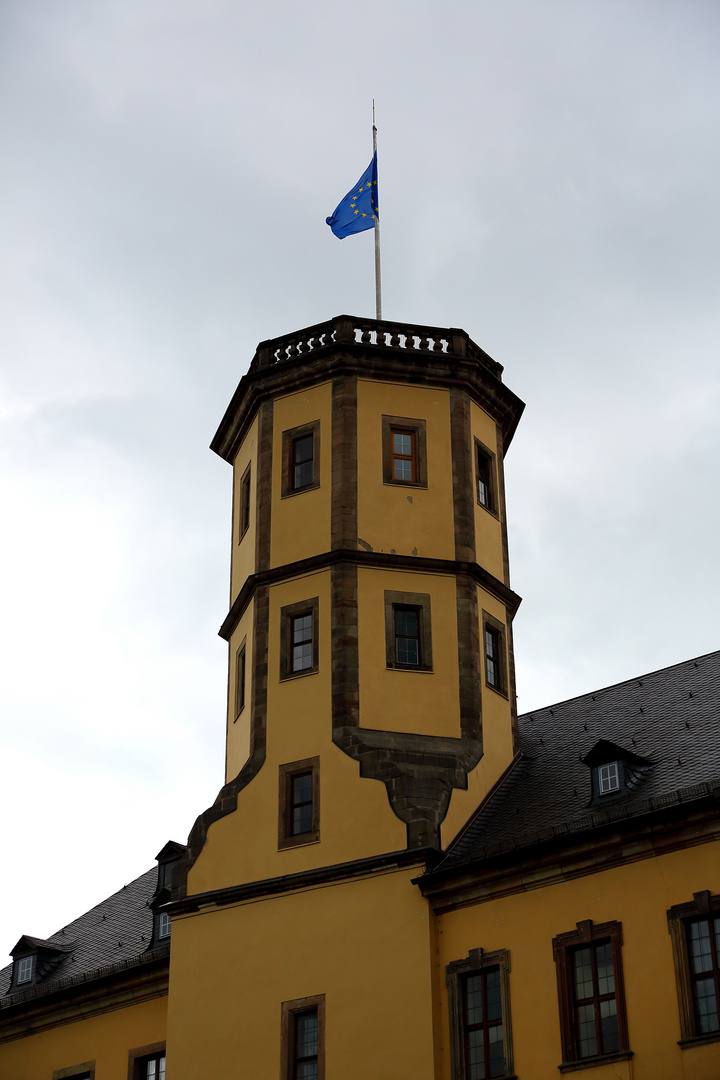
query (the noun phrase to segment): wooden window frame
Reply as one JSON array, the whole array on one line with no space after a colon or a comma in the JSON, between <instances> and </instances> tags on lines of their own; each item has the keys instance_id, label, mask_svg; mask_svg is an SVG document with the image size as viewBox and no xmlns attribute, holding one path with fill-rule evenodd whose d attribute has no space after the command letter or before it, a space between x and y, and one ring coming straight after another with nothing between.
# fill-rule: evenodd
<instances>
[{"instance_id":1,"label":"wooden window frame","mask_svg":"<svg viewBox=\"0 0 720 1080\"><path fill-rule=\"evenodd\" d=\"M720 895L713 895L709 889L693 893L693 901L672 906L667 912L668 930L671 937L679 1012L681 1037L677 1044L683 1048L720 1041L720 1030L706 1033L700 1032L696 1014L691 973L691 962L687 939L687 928L690 923L704 919L714 918L720 916ZM719 953L720 944L716 943ZM720 955L716 958L720 964ZM717 1004L720 1008L720 997Z\"/></svg>"},{"instance_id":2,"label":"wooden window frame","mask_svg":"<svg viewBox=\"0 0 720 1080\"><path fill-rule=\"evenodd\" d=\"M234 720L237 720L245 708L247 697L246 689L247 675L247 637L244 637L236 652L235 673L235 715Z\"/></svg>"},{"instance_id":3,"label":"wooden window frame","mask_svg":"<svg viewBox=\"0 0 720 1080\"><path fill-rule=\"evenodd\" d=\"M238 544L242 541L249 528L251 508L251 463L248 464L242 475L240 482L239 514L238 523Z\"/></svg>"},{"instance_id":4,"label":"wooden window frame","mask_svg":"<svg viewBox=\"0 0 720 1080\"><path fill-rule=\"evenodd\" d=\"M151 1058L166 1054L166 1043L163 1041L132 1049L128 1052L128 1080L144 1080L140 1076L139 1070L141 1065L145 1064Z\"/></svg>"},{"instance_id":5,"label":"wooden window frame","mask_svg":"<svg viewBox=\"0 0 720 1080\"><path fill-rule=\"evenodd\" d=\"M282 432L282 466L281 499L301 494L320 487L320 420L309 423ZM298 487L294 486L294 448L297 441L309 435L313 437L313 479L311 483Z\"/></svg>"},{"instance_id":6,"label":"wooden window frame","mask_svg":"<svg viewBox=\"0 0 720 1080\"><path fill-rule=\"evenodd\" d=\"M278 850L320 842L320 757L311 757L279 766L279 791ZM295 777L308 774L312 773L312 827L310 831L296 834L292 833L292 781Z\"/></svg>"},{"instance_id":7,"label":"wooden window frame","mask_svg":"<svg viewBox=\"0 0 720 1080\"><path fill-rule=\"evenodd\" d=\"M34 953L30 953L13 960L16 967L15 977L14 981L16 987L21 988L32 986L35 982L37 970L37 955ZM29 964L29 970L26 977L21 977L21 973L25 964Z\"/></svg>"},{"instance_id":8,"label":"wooden window frame","mask_svg":"<svg viewBox=\"0 0 720 1080\"><path fill-rule=\"evenodd\" d=\"M497 463L497 455L475 436L474 440L475 454L475 495L477 504L493 516L499 518L498 502ZM480 482L481 460L487 469L488 482L486 486L488 493L488 502L484 503L480 497Z\"/></svg>"},{"instance_id":9,"label":"wooden window frame","mask_svg":"<svg viewBox=\"0 0 720 1080\"><path fill-rule=\"evenodd\" d=\"M318 1019L318 1045L317 1072L318 1080L325 1080L325 994L281 1002L281 1080L295 1080L295 1059L294 1050L295 1028L295 1017L300 1014L315 1011Z\"/></svg>"},{"instance_id":10,"label":"wooden window frame","mask_svg":"<svg viewBox=\"0 0 720 1080\"><path fill-rule=\"evenodd\" d=\"M431 598L429 594L410 593L385 590L384 595L384 602L386 645L386 665L388 669L412 672L416 671L433 672L431 620ZM396 660L395 614L396 607L405 608L412 607L418 610L419 621L420 663L416 665L399 664Z\"/></svg>"},{"instance_id":11,"label":"wooden window frame","mask_svg":"<svg viewBox=\"0 0 720 1080\"><path fill-rule=\"evenodd\" d=\"M428 488L426 420L382 415L382 439L383 483L395 486L410 488ZM396 479L393 474L393 431L412 434L414 438L414 473L415 479L411 481Z\"/></svg>"},{"instance_id":12,"label":"wooden window frame","mask_svg":"<svg viewBox=\"0 0 720 1080\"><path fill-rule=\"evenodd\" d=\"M54 1070L52 1076L52 1080L85 1080L95 1080L96 1061L93 1060L73 1066L60 1069Z\"/></svg>"},{"instance_id":13,"label":"wooden window frame","mask_svg":"<svg viewBox=\"0 0 720 1080\"><path fill-rule=\"evenodd\" d=\"M319 664L319 638L318 625L319 599L317 596L294 604L283 606L280 611L280 677L282 681L317 673ZM292 634L293 618L306 614L312 614L312 666L295 671L292 668Z\"/></svg>"},{"instance_id":14,"label":"wooden window frame","mask_svg":"<svg viewBox=\"0 0 720 1080\"><path fill-rule=\"evenodd\" d=\"M478 948L470 950L466 958L449 963L445 970L450 1028L451 1074L452 1080L466 1080L469 1074L466 1051L463 985L468 976L492 969L499 969L505 1058L505 1071L502 1075L502 1080L514 1080L514 1069L509 984L510 962L510 952L505 949L489 952Z\"/></svg>"},{"instance_id":15,"label":"wooden window frame","mask_svg":"<svg viewBox=\"0 0 720 1080\"><path fill-rule=\"evenodd\" d=\"M482 635L481 639L482 663L485 686L504 697L508 698L507 657L506 630L505 625L483 609L482 614ZM493 638L497 645L498 656L494 658L497 677L496 682L490 682L488 675L488 659L486 647L486 631L492 634Z\"/></svg>"},{"instance_id":16,"label":"wooden window frame","mask_svg":"<svg viewBox=\"0 0 720 1080\"><path fill-rule=\"evenodd\" d=\"M557 1067L562 1073L616 1061L627 1060L633 1056L629 1048L626 1007L622 963L622 923L615 921L595 925L590 919L576 923L576 930L555 936L552 943L557 977L562 1055L562 1064ZM579 1057L573 984L572 958L575 948L599 944L604 941L610 941L612 953L618 1035L618 1050L590 1057Z\"/></svg>"}]
</instances>

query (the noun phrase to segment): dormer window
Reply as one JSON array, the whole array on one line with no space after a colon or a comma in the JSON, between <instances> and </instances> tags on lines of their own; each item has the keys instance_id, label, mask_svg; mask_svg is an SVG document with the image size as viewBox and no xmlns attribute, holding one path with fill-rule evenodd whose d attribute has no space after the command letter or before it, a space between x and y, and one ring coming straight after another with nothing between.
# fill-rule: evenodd
<instances>
[{"instance_id":1,"label":"dormer window","mask_svg":"<svg viewBox=\"0 0 720 1080\"><path fill-rule=\"evenodd\" d=\"M600 739L581 760L590 770L591 778L591 798L588 805L603 805L625 797L632 793L652 768L653 762L608 740Z\"/></svg>"},{"instance_id":2,"label":"dormer window","mask_svg":"<svg viewBox=\"0 0 720 1080\"><path fill-rule=\"evenodd\" d=\"M620 787L620 774L618 762L611 762L598 767L598 789L600 795L607 794L618 791Z\"/></svg>"},{"instance_id":3,"label":"dormer window","mask_svg":"<svg viewBox=\"0 0 720 1080\"><path fill-rule=\"evenodd\" d=\"M19 985L29 983L33 981L35 970L35 955L30 955L17 960L17 969L16 984Z\"/></svg>"},{"instance_id":4,"label":"dormer window","mask_svg":"<svg viewBox=\"0 0 720 1080\"><path fill-rule=\"evenodd\" d=\"M11 951L13 962L12 977L10 991L23 990L49 978L73 950L74 944L66 940L67 943L59 944L42 939L23 935Z\"/></svg>"},{"instance_id":5,"label":"dormer window","mask_svg":"<svg viewBox=\"0 0 720 1080\"><path fill-rule=\"evenodd\" d=\"M168 943L171 933L171 915L163 908L172 900L172 885L175 868L185 852L184 846L170 840L156 856L158 863L157 886L149 905L153 913L152 932L148 949L153 950Z\"/></svg>"}]
</instances>

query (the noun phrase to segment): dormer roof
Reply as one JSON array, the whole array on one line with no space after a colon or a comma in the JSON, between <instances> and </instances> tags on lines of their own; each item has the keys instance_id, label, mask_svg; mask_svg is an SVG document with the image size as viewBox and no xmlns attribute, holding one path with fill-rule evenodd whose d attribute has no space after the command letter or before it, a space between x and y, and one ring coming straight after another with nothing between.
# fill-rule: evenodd
<instances>
[{"instance_id":1,"label":"dormer roof","mask_svg":"<svg viewBox=\"0 0 720 1080\"><path fill-rule=\"evenodd\" d=\"M509 769L448 848L447 853L425 879L503 854L528 848L552 839L579 837L614 822L623 822L687 803L720 795L720 650L519 717L519 752ZM625 760L642 779L623 792L621 798L593 799L591 783L591 767L614 760Z\"/></svg>"}]
</instances>

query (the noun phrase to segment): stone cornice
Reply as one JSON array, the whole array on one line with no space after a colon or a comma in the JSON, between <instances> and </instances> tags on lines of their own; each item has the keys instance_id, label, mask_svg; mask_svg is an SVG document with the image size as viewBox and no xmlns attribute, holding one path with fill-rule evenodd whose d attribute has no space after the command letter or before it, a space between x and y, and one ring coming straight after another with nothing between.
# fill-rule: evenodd
<instances>
[{"instance_id":1,"label":"stone cornice","mask_svg":"<svg viewBox=\"0 0 720 1080\"><path fill-rule=\"evenodd\" d=\"M512 619L521 602L521 597L477 563L471 563L382 552L369 552L362 550L342 549L323 553L306 559L272 568L261 573L248 576L219 630L219 635L225 640L229 640L235 627L255 592L259 587L322 570L341 563L348 563L363 567L392 570L411 570L415 572L454 575L468 575L489 592L502 601Z\"/></svg>"},{"instance_id":2,"label":"stone cornice","mask_svg":"<svg viewBox=\"0 0 720 1080\"><path fill-rule=\"evenodd\" d=\"M525 404L501 382L502 367L474 343L464 330L384 323L347 316L340 316L326 323L260 344L249 371L241 380L211 443L212 450L231 464L259 403L266 398L297 391L344 373L385 381L402 382L446 388L462 386L480 406L487 409L501 425L504 450L509 446Z\"/></svg>"},{"instance_id":3,"label":"stone cornice","mask_svg":"<svg viewBox=\"0 0 720 1080\"><path fill-rule=\"evenodd\" d=\"M300 872L186 896L164 905L164 909L173 915L193 913L213 907L220 907L271 896L355 879L366 875L431 864L438 859L439 853L433 849L418 848L410 850L402 850L317 868Z\"/></svg>"},{"instance_id":4,"label":"stone cornice","mask_svg":"<svg viewBox=\"0 0 720 1080\"><path fill-rule=\"evenodd\" d=\"M441 865L414 881L438 914L569 880L701 844L720 841L720 817L717 793L707 789L696 800L663 805L632 817L617 815L612 820L608 817L582 832L575 831L573 823L526 844L445 869Z\"/></svg>"}]
</instances>

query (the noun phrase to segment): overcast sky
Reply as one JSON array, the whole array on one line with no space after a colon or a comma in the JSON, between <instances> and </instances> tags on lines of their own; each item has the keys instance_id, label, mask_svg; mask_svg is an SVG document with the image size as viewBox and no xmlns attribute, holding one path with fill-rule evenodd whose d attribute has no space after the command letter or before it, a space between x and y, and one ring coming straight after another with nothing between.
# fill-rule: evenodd
<instances>
[{"instance_id":1,"label":"overcast sky","mask_svg":"<svg viewBox=\"0 0 720 1080\"><path fill-rule=\"evenodd\" d=\"M385 317L464 329L505 368L505 381L528 405L506 462L512 585L525 598L514 623L519 707L523 712L719 648L720 330L720 7L715 0L372 0L351 4L336 0L2 0L0 7L0 200L2 267L0 334L1 659L0 708L5 885L0 892L1 956L25 933L46 936L149 867L167 839L182 841L223 782L226 646L216 635L228 607L231 469L206 448L258 341L342 314L374 315L372 233L335 240L324 220L371 160L371 98L377 101Z\"/></svg>"}]
</instances>

